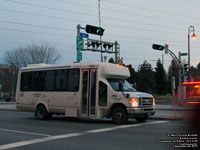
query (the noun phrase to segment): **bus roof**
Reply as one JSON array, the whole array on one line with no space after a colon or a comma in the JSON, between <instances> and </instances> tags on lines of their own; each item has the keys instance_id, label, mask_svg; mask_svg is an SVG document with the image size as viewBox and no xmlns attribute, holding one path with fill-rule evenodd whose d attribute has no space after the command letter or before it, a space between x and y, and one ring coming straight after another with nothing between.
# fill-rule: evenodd
<instances>
[{"instance_id":1,"label":"bus roof","mask_svg":"<svg viewBox=\"0 0 200 150\"><path fill-rule=\"evenodd\" d=\"M21 71L28 71L45 70L58 69L75 68L80 68L84 69L91 68L101 68L102 75L105 75L107 77L120 76L124 78L128 78L130 76L130 72L129 72L128 68L125 67L118 64L105 63L101 63L93 62L84 63L80 62L82 63L65 64L61 65L55 64L44 64L46 63L38 64L31 64L26 67L21 68Z\"/></svg>"}]
</instances>

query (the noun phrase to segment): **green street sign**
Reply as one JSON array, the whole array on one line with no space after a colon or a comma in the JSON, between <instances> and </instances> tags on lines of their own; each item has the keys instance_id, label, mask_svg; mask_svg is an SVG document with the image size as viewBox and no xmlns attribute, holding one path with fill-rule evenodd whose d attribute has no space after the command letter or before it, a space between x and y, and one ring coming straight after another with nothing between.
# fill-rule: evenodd
<instances>
[{"instance_id":1,"label":"green street sign","mask_svg":"<svg viewBox=\"0 0 200 150\"><path fill-rule=\"evenodd\" d=\"M0 84L0 90L4 87L2 86L4 85Z\"/></svg>"},{"instance_id":2,"label":"green street sign","mask_svg":"<svg viewBox=\"0 0 200 150\"><path fill-rule=\"evenodd\" d=\"M76 49L79 51L83 51L84 45L83 37L77 36L76 43Z\"/></svg>"},{"instance_id":3,"label":"green street sign","mask_svg":"<svg viewBox=\"0 0 200 150\"><path fill-rule=\"evenodd\" d=\"M82 52L81 51L77 51L77 62L80 62L82 59Z\"/></svg>"},{"instance_id":4,"label":"green street sign","mask_svg":"<svg viewBox=\"0 0 200 150\"><path fill-rule=\"evenodd\" d=\"M187 53L181 53L181 56L187 56L189 54Z\"/></svg>"}]
</instances>

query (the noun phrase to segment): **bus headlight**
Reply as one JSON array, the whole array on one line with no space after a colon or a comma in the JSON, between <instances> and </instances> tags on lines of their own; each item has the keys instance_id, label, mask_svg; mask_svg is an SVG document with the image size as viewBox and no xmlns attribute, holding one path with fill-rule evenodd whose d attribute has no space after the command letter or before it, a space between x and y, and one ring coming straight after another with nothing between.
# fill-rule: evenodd
<instances>
[{"instance_id":1,"label":"bus headlight","mask_svg":"<svg viewBox=\"0 0 200 150\"><path fill-rule=\"evenodd\" d=\"M129 100L129 104L130 103L132 107L138 107L139 106L139 102L138 98L133 98Z\"/></svg>"}]
</instances>

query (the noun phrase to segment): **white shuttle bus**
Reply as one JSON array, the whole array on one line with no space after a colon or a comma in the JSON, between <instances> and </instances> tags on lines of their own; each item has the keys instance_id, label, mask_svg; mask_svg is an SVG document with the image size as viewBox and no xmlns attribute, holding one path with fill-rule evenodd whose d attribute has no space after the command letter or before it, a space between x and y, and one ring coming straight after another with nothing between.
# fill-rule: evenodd
<instances>
[{"instance_id":1,"label":"white shuttle bus","mask_svg":"<svg viewBox=\"0 0 200 150\"><path fill-rule=\"evenodd\" d=\"M112 119L114 123L124 123L128 121L128 118L134 118L140 122L146 121L147 118L155 113L155 100L151 94L138 92L125 80L131 75L128 68L115 64L101 63L97 64L87 63L75 63L70 65L57 65L37 64L29 65L25 68L21 68L19 72L17 85L16 98L17 107L20 111L35 112L35 116L39 119L49 119L54 114L60 114L71 117L101 118L107 117Z\"/></svg>"}]
</instances>

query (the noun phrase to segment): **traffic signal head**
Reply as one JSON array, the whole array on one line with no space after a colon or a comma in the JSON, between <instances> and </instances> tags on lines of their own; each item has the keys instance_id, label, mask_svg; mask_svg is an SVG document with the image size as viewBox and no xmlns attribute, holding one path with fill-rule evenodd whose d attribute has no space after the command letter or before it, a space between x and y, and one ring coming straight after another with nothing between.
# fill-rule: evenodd
<instances>
[{"instance_id":1,"label":"traffic signal head","mask_svg":"<svg viewBox=\"0 0 200 150\"><path fill-rule=\"evenodd\" d=\"M91 41L85 44L89 47L92 46L93 49L98 49L100 46L101 45L103 44L100 42L95 41Z\"/></svg>"},{"instance_id":2,"label":"traffic signal head","mask_svg":"<svg viewBox=\"0 0 200 150\"><path fill-rule=\"evenodd\" d=\"M86 25L86 32L89 33L98 35L102 36L103 35L104 29L103 28L90 25Z\"/></svg>"},{"instance_id":3,"label":"traffic signal head","mask_svg":"<svg viewBox=\"0 0 200 150\"><path fill-rule=\"evenodd\" d=\"M114 45L109 43L105 43L104 42L103 47L105 50L109 50L113 48Z\"/></svg>"},{"instance_id":4,"label":"traffic signal head","mask_svg":"<svg viewBox=\"0 0 200 150\"><path fill-rule=\"evenodd\" d=\"M163 51L163 50L165 47L166 46L159 45L157 44L153 44L152 47L153 49Z\"/></svg>"},{"instance_id":5,"label":"traffic signal head","mask_svg":"<svg viewBox=\"0 0 200 150\"><path fill-rule=\"evenodd\" d=\"M187 75L189 70L188 65L189 64L183 64L183 71L184 75Z\"/></svg>"}]
</instances>

